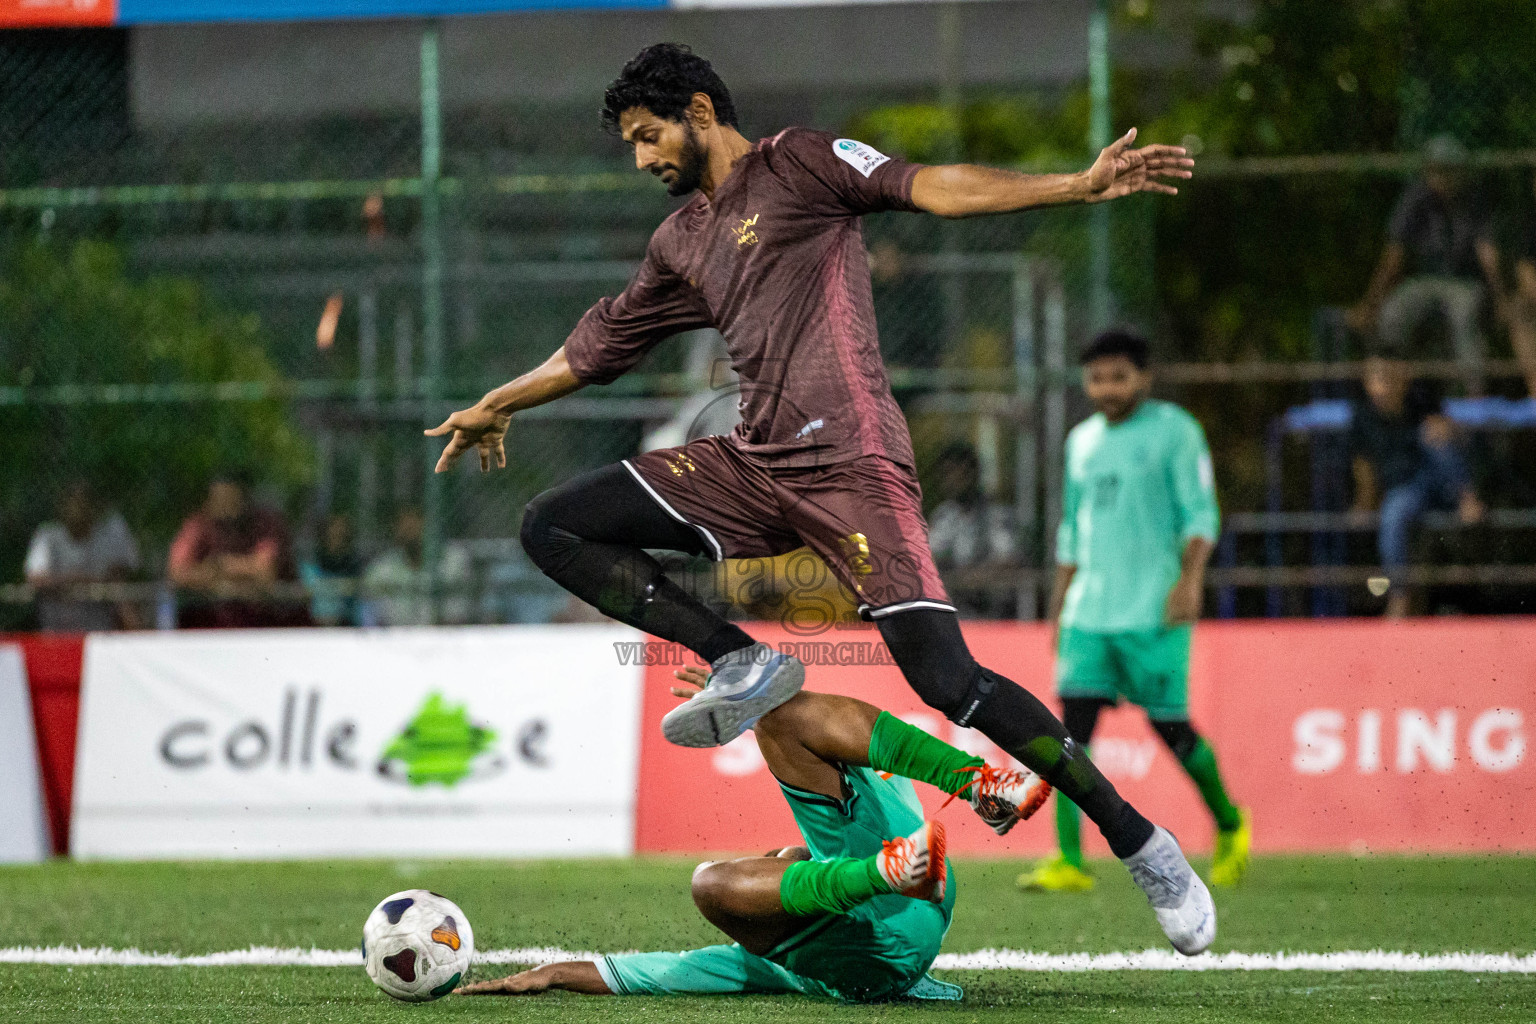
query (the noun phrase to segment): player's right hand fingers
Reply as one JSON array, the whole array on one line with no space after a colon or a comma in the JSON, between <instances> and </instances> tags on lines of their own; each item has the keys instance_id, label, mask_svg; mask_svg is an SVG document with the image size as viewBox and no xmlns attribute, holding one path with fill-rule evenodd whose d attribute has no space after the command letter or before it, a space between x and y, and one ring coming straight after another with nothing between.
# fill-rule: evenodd
<instances>
[{"instance_id":1,"label":"player's right hand fingers","mask_svg":"<svg viewBox=\"0 0 1536 1024\"><path fill-rule=\"evenodd\" d=\"M424 430L424 435L433 437L446 435L454 429L451 425L452 420L452 415L437 427Z\"/></svg>"},{"instance_id":2,"label":"player's right hand fingers","mask_svg":"<svg viewBox=\"0 0 1536 1024\"><path fill-rule=\"evenodd\" d=\"M434 473L442 473L449 469L457 459L465 446L459 443L461 435L456 433L453 440L446 446L435 467Z\"/></svg>"}]
</instances>

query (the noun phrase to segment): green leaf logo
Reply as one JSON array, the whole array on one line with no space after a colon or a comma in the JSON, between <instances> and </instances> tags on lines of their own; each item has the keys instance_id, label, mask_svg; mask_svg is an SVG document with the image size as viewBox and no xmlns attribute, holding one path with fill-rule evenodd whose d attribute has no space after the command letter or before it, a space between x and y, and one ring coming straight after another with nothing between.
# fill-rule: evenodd
<instances>
[{"instance_id":1,"label":"green leaf logo","mask_svg":"<svg viewBox=\"0 0 1536 1024\"><path fill-rule=\"evenodd\" d=\"M463 704L448 705L440 693L433 691L403 730L383 749L378 766L379 775L417 787L435 782L450 788L466 778L481 777L497 773L505 767L503 760L492 748L497 738L495 731L471 721Z\"/></svg>"}]
</instances>

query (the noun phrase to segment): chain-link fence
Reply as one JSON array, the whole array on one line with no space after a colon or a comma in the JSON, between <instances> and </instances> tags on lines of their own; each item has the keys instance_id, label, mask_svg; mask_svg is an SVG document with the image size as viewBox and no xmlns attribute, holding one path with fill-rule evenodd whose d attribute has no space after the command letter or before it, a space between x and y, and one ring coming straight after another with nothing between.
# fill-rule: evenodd
<instances>
[{"instance_id":1,"label":"chain-link fence","mask_svg":"<svg viewBox=\"0 0 1536 1024\"><path fill-rule=\"evenodd\" d=\"M40 608L22 570L36 531L79 478L122 515L142 554L89 596L128 599L134 623L174 622L178 595L162 585L175 541L219 474L250 477L256 502L279 512L293 537L292 598L325 619L533 621L583 613L527 563L515 538L523 504L541 489L687 428L718 353L708 335L664 344L632 376L520 417L509 439L509 469L483 478L470 467L434 481L421 428L546 357L595 298L619 290L671 202L597 131L590 108L527 104L443 109L439 178L425 165L423 109L392 96L333 117L244 116L150 124L129 103L134 55L123 32L0 33L0 428L7 433L0 538L4 626L35 625ZM1388 4L1321 15L1312 4L1264 3L1243 23L1207 22L1194 5L1132 3L1116 6L1115 123L1201 148L1201 178L1175 201L1143 197L1115 205L1109 234L1114 318L1147 327L1167 368L1162 393L1189 406L1208 428L1231 530L1217 572L1221 610L1242 615L1365 609L1366 598L1328 601L1373 563L1368 518L1339 533L1274 515L1346 512L1348 467L1315 429L1288 429L1287 410L1343 398L1365 343L1318 310L1354 304L1365 290L1391 214L1429 139L1451 131L1470 149L1464 174L1482 197L1509 296L1530 238L1531 155L1536 146L1536 58L1493 44L1530 20L1518 4ZM1092 211L1076 209L954 223L891 213L866 221L884 350L931 501L944 499L956 446L970 450L981 496L1008 511L1015 542L992 562L953 570L981 614L1039 614L1065 429L1087 411L1072 384L1075 348L1091 333ZM941 153L1040 169L1084 164L1086 87L1021 83L949 95L848 95L799 116L925 160ZM1448 525L1419 553L1429 565L1507 567L1460 583L1522 582L1518 567L1536 561L1520 511L1531 506L1528 437L1517 418L1470 436L1497 530L1467 538ZM1509 330L1516 308L1488 306L1488 392L1515 400L1524 387ZM1175 37L1178 54L1148 66L1136 57L1145 39ZM378 600L359 611L350 588L373 566ZM1422 358L1444 359L1431 324ZM1519 607L1523 588L1486 606ZM1459 367L1438 368L1456 390Z\"/></svg>"}]
</instances>

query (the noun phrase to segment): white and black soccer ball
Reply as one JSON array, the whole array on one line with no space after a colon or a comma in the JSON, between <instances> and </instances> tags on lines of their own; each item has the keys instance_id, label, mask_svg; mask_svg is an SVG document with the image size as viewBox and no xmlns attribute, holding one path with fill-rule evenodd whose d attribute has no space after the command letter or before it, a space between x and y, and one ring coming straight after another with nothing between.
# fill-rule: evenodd
<instances>
[{"instance_id":1,"label":"white and black soccer ball","mask_svg":"<svg viewBox=\"0 0 1536 1024\"><path fill-rule=\"evenodd\" d=\"M432 1001L449 993L467 976L474 949L472 929L462 910L449 899L426 890L408 890L388 896L370 914L364 926L362 950L366 972L383 992L399 1000L414 1002Z\"/></svg>"}]
</instances>

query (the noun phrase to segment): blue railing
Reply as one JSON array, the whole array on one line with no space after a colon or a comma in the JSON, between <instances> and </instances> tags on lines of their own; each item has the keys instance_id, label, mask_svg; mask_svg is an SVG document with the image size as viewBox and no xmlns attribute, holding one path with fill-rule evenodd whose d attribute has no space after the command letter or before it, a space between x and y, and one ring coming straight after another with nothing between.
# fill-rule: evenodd
<instances>
[{"instance_id":1,"label":"blue railing","mask_svg":"<svg viewBox=\"0 0 1536 1024\"><path fill-rule=\"evenodd\" d=\"M1272 568L1284 565L1284 535L1289 532L1310 533L1312 565L1346 565L1348 532L1359 525L1345 514L1351 477L1346 435L1352 421L1353 403L1347 399L1323 398L1290 408L1270 423L1265 433L1266 515L1229 517L1216 551L1219 566L1236 566L1238 533L1263 532L1265 563ZM1490 398L1446 399L1441 409L1448 418L1469 431L1492 432L1536 429L1536 399ZM1284 513L1283 451L1286 437L1301 436L1309 440L1312 515ZM1340 587L1319 586L1310 588L1313 616L1337 616L1345 613L1345 594ZM1218 615L1227 619L1236 615L1236 588L1220 587L1217 598ZM1283 613L1283 592L1280 586L1266 587L1266 614L1277 617Z\"/></svg>"}]
</instances>

